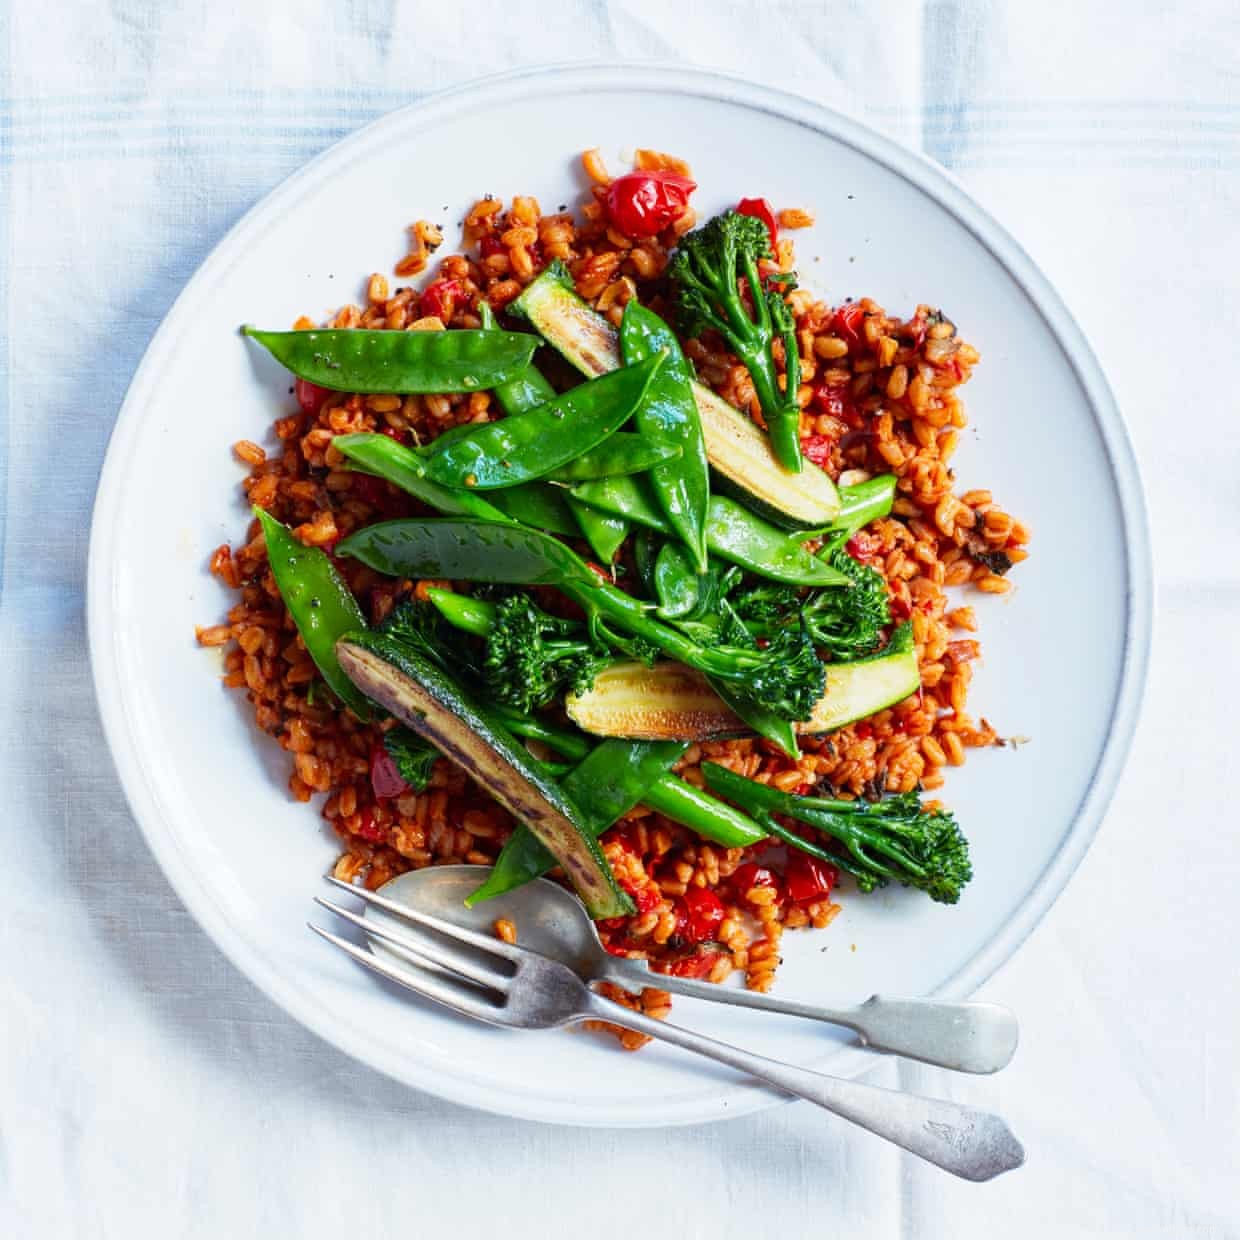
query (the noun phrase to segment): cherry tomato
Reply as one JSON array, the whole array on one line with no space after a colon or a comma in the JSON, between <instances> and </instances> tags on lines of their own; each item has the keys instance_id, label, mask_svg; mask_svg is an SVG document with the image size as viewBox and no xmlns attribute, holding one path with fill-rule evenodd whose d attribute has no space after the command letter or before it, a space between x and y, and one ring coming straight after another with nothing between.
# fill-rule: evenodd
<instances>
[{"instance_id":1,"label":"cherry tomato","mask_svg":"<svg viewBox=\"0 0 1240 1240\"><path fill-rule=\"evenodd\" d=\"M725 916L724 904L715 893L705 888L690 887L676 902L677 932L692 942L702 942L713 938Z\"/></svg>"},{"instance_id":2,"label":"cherry tomato","mask_svg":"<svg viewBox=\"0 0 1240 1240\"><path fill-rule=\"evenodd\" d=\"M294 389L295 397L301 409L306 413L312 415L316 414L326 398L331 394L329 390L303 379L299 378L295 380Z\"/></svg>"},{"instance_id":3,"label":"cherry tomato","mask_svg":"<svg viewBox=\"0 0 1240 1240\"><path fill-rule=\"evenodd\" d=\"M802 449L806 457L815 465L823 467L829 463L834 445L834 440L829 437L815 434L805 438L802 442Z\"/></svg>"},{"instance_id":4,"label":"cherry tomato","mask_svg":"<svg viewBox=\"0 0 1240 1240\"><path fill-rule=\"evenodd\" d=\"M368 807L361 812L359 826L355 834L368 841L374 843L381 842L385 837L385 830L377 824L373 807Z\"/></svg>"},{"instance_id":5,"label":"cherry tomato","mask_svg":"<svg viewBox=\"0 0 1240 1240\"><path fill-rule=\"evenodd\" d=\"M758 219L766 225L769 234L771 251L774 252L778 239L778 226L776 217L769 200L762 198L743 198L736 207L737 213Z\"/></svg>"},{"instance_id":6,"label":"cherry tomato","mask_svg":"<svg viewBox=\"0 0 1240 1240\"><path fill-rule=\"evenodd\" d=\"M387 799L401 796L408 791L408 785L401 776L394 760L381 742L377 742L372 748L370 756L370 771L372 787L377 797Z\"/></svg>"},{"instance_id":7,"label":"cherry tomato","mask_svg":"<svg viewBox=\"0 0 1240 1240\"><path fill-rule=\"evenodd\" d=\"M786 871L786 879L789 898L796 903L829 898L833 887L838 883L839 871L834 866L803 852L790 850Z\"/></svg>"},{"instance_id":8,"label":"cherry tomato","mask_svg":"<svg viewBox=\"0 0 1240 1240\"><path fill-rule=\"evenodd\" d=\"M824 413L854 427L860 424L861 420L853 403L850 390L846 383L834 383L822 382L814 389L814 400L817 407Z\"/></svg>"},{"instance_id":9,"label":"cherry tomato","mask_svg":"<svg viewBox=\"0 0 1240 1240\"><path fill-rule=\"evenodd\" d=\"M866 315L859 303L847 303L837 309L832 319L832 330L847 343L850 353L859 351L862 347L864 339L862 333Z\"/></svg>"},{"instance_id":10,"label":"cherry tomato","mask_svg":"<svg viewBox=\"0 0 1240 1240\"><path fill-rule=\"evenodd\" d=\"M505 253L507 249L495 234L488 234L483 236L479 244L479 253L483 259Z\"/></svg>"},{"instance_id":11,"label":"cherry tomato","mask_svg":"<svg viewBox=\"0 0 1240 1240\"><path fill-rule=\"evenodd\" d=\"M735 871L731 879L734 891L743 898L746 893L756 887L771 888L780 893L779 879L772 870L751 862L742 865Z\"/></svg>"},{"instance_id":12,"label":"cherry tomato","mask_svg":"<svg viewBox=\"0 0 1240 1240\"><path fill-rule=\"evenodd\" d=\"M620 879L620 886L633 898L638 914L646 914L658 906L661 901L661 896L657 887L652 882L639 886L624 879Z\"/></svg>"},{"instance_id":13,"label":"cherry tomato","mask_svg":"<svg viewBox=\"0 0 1240 1240\"><path fill-rule=\"evenodd\" d=\"M420 296L419 303L420 314L424 317L438 317L445 325L449 323L455 311L458 300L462 297L464 291L460 283L453 279L439 279L427 286Z\"/></svg>"},{"instance_id":14,"label":"cherry tomato","mask_svg":"<svg viewBox=\"0 0 1240 1240\"><path fill-rule=\"evenodd\" d=\"M707 951L676 960L667 965L664 971L670 975L699 980L703 980L707 977L721 953L713 951Z\"/></svg>"},{"instance_id":15,"label":"cherry tomato","mask_svg":"<svg viewBox=\"0 0 1240 1240\"><path fill-rule=\"evenodd\" d=\"M867 534L862 532L855 535L845 543L845 549L852 558L862 563L867 563L878 554L879 544Z\"/></svg>"},{"instance_id":16,"label":"cherry tomato","mask_svg":"<svg viewBox=\"0 0 1240 1240\"><path fill-rule=\"evenodd\" d=\"M689 178L669 171L643 171L626 174L613 180L607 190L605 202L610 223L625 236L636 239L655 236L679 217L687 205L689 197L698 185Z\"/></svg>"}]
</instances>

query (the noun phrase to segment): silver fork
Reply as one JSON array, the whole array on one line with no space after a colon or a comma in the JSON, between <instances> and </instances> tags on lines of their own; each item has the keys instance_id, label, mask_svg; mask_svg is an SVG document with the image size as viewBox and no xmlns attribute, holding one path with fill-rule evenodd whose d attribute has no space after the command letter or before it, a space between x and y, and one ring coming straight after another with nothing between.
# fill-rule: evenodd
<instances>
[{"instance_id":1,"label":"silver fork","mask_svg":"<svg viewBox=\"0 0 1240 1240\"><path fill-rule=\"evenodd\" d=\"M812 1102L964 1179L983 1182L1024 1163L1024 1149L1000 1116L948 1101L921 1097L837 1078L763 1057L638 1013L595 993L568 967L529 950L389 900L378 894L328 879L389 916L435 932L411 938L372 918L368 919L318 896L315 902L389 948L381 956L309 922L309 928L367 968L412 991L465 1015L499 1026L524 1029L554 1029L598 1018L697 1053Z\"/></svg>"}]
</instances>

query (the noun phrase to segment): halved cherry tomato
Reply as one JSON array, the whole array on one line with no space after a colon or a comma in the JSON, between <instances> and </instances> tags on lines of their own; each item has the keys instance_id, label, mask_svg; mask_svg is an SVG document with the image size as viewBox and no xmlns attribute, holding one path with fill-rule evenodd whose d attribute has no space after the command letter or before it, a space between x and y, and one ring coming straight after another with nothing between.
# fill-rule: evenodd
<instances>
[{"instance_id":1,"label":"halved cherry tomato","mask_svg":"<svg viewBox=\"0 0 1240 1240\"><path fill-rule=\"evenodd\" d=\"M460 283L454 279L442 279L432 282L422 293L419 300L420 314L424 317L438 317L445 325L449 323L455 311L457 303L464 291Z\"/></svg>"},{"instance_id":2,"label":"halved cherry tomato","mask_svg":"<svg viewBox=\"0 0 1240 1240\"><path fill-rule=\"evenodd\" d=\"M706 888L691 887L676 902L677 925L676 930L681 936L695 942L702 942L713 938L725 916L724 904L714 892Z\"/></svg>"},{"instance_id":3,"label":"halved cherry tomato","mask_svg":"<svg viewBox=\"0 0 1240 1240\"><path fill-rule=\"evenodd\" d=\"M839 879L839 872L836 867L803 852L790 850L786 871L786 879L789 898L796 903L828 898Z\"/></svg>"},{"instance_id":4,"label":"halved cherry tomato","mask_svg":"<svg viewBox=\"0 0 1240 1240\"><path fill-rule=\"evenodd\" d=\"M861 419L852 400L850 390L846 383L830 382L823 382L814 387L814 404L824 413L854 427L861 423Z\"/></svg>"},{"instance_id":5,"label":"halved cherry tomato","mask_svg":"<svg viewBox=\"0 0 1240 1240\"><path fill-rule=\"evenodd\" d=\"M613 180L607 190L605 201L609 222L625 236L635 239L655 236L679 217L687 205L689 197L698 186L690 178L669 171L641 171L627 174Z\"/></svg>"},{"instance_id":6,"label":"halved cherry tomato","mask_svg":"<svg viewBox=\"0 0 1240 1240\"><path fill-rule=\"evenodd\" d=\"M299 378L295 380L294 389L295 397L301 409L306 413L312 415L316 414L326 398L331 394L329 390L303 379Z\"/></svg>"},{"instance_id":7,"label":"halved cherry tomato","mask_svg":"<svg viewBox=\"0 0 1240 1240\"><path fill-rule=\"evenodd\" d=\"M778 226L775 213L769 201L764 198L744 198L737 204L736 211L740 214L752 217L761 220L766 226L769 234L771 250L774 251L778 238Z\"/></svg>"},{"instance_id":8,"label":"halved cherry tomato","mask_svg":"<svg viewBox=\"0 0 1240 1240\"><path fill-rule=\"evenodd\" d=\"M832 330L845 341L849 348L850 353L859 351L864 343L862 333L866 315L860 304L854 302L843 305L837 309L832 319Z\"/></svg>"},{"instance_id":9,"label":"halved cherry tomato","mask_svg":"<svg viewBox=\"0 0 1240 1240\"><path fill-rule=\"evenodd\" d=\"M753 862L742 864L733 874L731 881L735 892L743 898L746 893L756 887L774 889L778 894L782 895L779 879L772 870Z\"/></svg>"},{"instance_id":10,"label":"halved cherry tomato","mask_svg":"<svg viewBox=\"0 0 1240 1240\"><path fill-rule=\"evenodd\" d=\"M368 807L361 812L359 825L355 834L370 842L381 842L385 837L385 830L377 824L373 807Z\"/></svg>"},{"instance_id":11,"label":"halved cherry tomato","mask_svg":"<svg viewBox=\"0 0 1240 1240\"><path fill-rule=\"evenodd\" d=\"M820 467L825 466L830 460L835 441L827 436L813 434L802 440L802 449L805 456L814 464Z\"/></svg>"},{"instance_id":12,"label":"halved cherry tomato","mask_svg":"<svg viewBox=\"0 0 1240 1240\"><path fill-rule=\"evenodd\" d=\"M650 912L660 904L661 896L657 887L652 883L639 886L624 879L619 879L620 885L633 899L638 914L644 914Z\"/></svg>"},{"instance_id":13,"label":"halved cherry tomato","mask_svg":"<svg viewBox=\"0 0 1240 1240\"><path fill-rule=\"evenodd\" d=\"M381 742L377 742L372 748L370 756L370 772L372 786L376 796L385 799L399 797L409 790L407 783L401 776L394 760Z\"/></svg>"},{"instance_id":14,"label":"halved cherry tomato","mask_svg":"<svg viewBox=\"0 0 1240 1240\"><path fill-rule=\"evenodd\" d=\"M862 563L867 563L878 554L881 544L865 532L860 532L845 542L845 551L855 560Z\"/></svg>"},{"instance_id":15,"label":"halved cherry tomato","mask_svg":"<svg viewBox=\"0 0 1240 1240\"><path fill-rule=\"evenodd\" d=\"M667 965L663 971L670 975L699 980L705 979L722 953L714 951L707 951L676 960Z\"/></svg>"}]
</instances>

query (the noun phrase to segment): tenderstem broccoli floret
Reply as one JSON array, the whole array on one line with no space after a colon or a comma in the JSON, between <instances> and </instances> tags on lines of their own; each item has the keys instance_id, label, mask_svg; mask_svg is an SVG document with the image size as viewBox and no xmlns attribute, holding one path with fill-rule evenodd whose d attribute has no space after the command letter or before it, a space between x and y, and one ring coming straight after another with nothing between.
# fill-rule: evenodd
<instances>
[{"instance_id":1,"label":"tenderstem broccoli floret","mask_svg":"<svg viewBox=\"0 0 1240 1240\"><path fill-rule=\"evenodd\" d=\"M687 335L695 337L708 330L716 330L749 371L776 456L785 468L796 473L802 469L797 393L800 382L800 364L794 322L784 296L793 282L790 276L762 281L758 263L772 257L767 229L761 220L729 210L682 239L668 270L674 293L679 325ZM782 340L786 382L781 390L773 345ZM741 278L749 294L750 307L741 293Z\"/></svg>"},{"instance_id":2,"label":"tenderstem broccoli floret","mask_svg":"<svg viewBox=\"0 0 1240 1240\"><path fill-rule=\"evenodd\" d=\"M777 837L852 874L860 890L867 893L894 880L923 891L935 902L954 904L973 875L968 844L953 816L942 808L925 809L917 792L902 793L876 802L839 800L786 793L740 776L719 765L708 762L701 765L709 788L747 812ZM775 817L780 814L809 825L836 842L841 847L830 851L805 840Z\"/></svg>"}]
</instances>

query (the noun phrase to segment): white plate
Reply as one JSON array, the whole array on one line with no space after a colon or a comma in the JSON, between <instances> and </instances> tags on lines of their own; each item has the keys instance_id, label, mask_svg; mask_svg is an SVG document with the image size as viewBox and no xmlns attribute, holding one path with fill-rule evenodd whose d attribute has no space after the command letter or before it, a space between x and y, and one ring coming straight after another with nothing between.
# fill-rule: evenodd
<instances>
[{"instance_id":1,"label":"white plate","mask_svg":"<svg viewBox=\"0 0 1240 1240\"><path fill-rule=\"evenodd\" d=\"M547 209L580 199L579 151L598 144L614 170L638 144L680 153L695 168L698 210L715 210L749 194L816 210L818 227L796 236L803 283L833 300L864 294L903 314L921 300L943 306L984 356L966 395L972 422L955 461L962 486L985 486L1034 529L1033 552L1008 599L976 599L984 648L970 708L1030 744L973 755L945 790L972 840L976 877L958 908L943 908L904 890L844 899L844 912L828 932L788 935L779 986L788 995L859 1001L873 992L966 996L1010 955L1061 890L1089 843L1118 776L1135 720L1147 653L1151 592L1144 512L1135 465L1118 412L1092 353L1058 297L1019 246L939 168L836 113L761 86L683 69L591 66L518 74L442 94L384 118L331 149L273 192L233 229L190 282L157 333L131 386L110 445L95 510L89 569L90 641L100 709L121 779L148 843L185 904L231 960L289 1013L339 1048L397 1079L472 1106L539 1120L598 1125L661 1125L709 1120L771 1106L779 1097L662 1047L628 1056L585 1034L514 1034L470 1024L394 994L308 933L304 924L336 845L312 809L287 798L287 756L256 731L242 698L218 685L219 656L195 646L194 625L218 621L231 600L205 570L210 550L239 536L247 520L230 443L263 435L286 398L287 378L235 333L243 320L280 327L359 297L366 273L391 270L414 218L443 219L450 249L464 208L481 194L535 193ZM678 1018L766 1053L850 1075L867 1066L868 1054L810 1025L677 1001ZM1060 640L1060 615L1073 615L1072 640Z\"/></svg>"}]
</instances>

